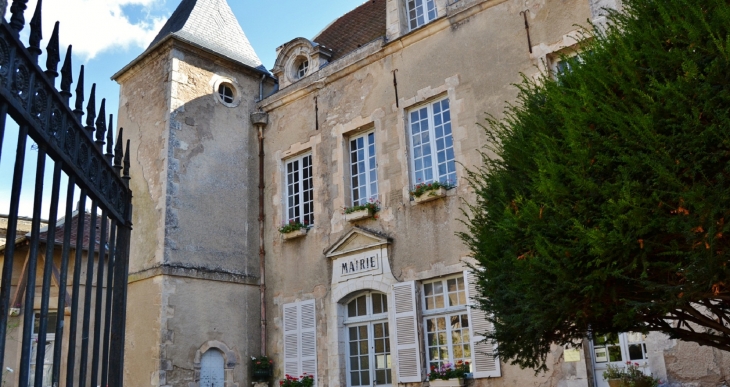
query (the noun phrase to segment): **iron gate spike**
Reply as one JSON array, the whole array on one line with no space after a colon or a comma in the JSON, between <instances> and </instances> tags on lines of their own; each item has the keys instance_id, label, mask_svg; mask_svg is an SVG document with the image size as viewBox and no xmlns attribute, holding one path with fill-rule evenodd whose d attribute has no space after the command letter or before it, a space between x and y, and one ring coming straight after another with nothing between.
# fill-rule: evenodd
<instances>
[{"instance_id":1,"label":"iron gate spike","mask_svg":"<svg viewBox=\"0 0 730 387\"><path fill-rule=\"evenodd\" d=\"M86 126L87 134L89 137L93 139L94 123L96 116L96 105L95 103L96 85L95 82L92 86L89 99L88 101L86 110L87 110Z\"/></svg>"},{"instance_id":2,"label":"iron gate spike","mask_svg":"<svg viewBox=\"0 0 730 387\"><path fill-rule=\"evenodd\" d=\"M106 100L103 97L101 104L98 117L95 123L96 125L96 140L95 142L99 151L103 153L104 140L106 129L106 119L105 104Z\"/></svg>"},{"instance_id":3,"label":"iron gate spike","mask_svg":"<svg viewBox=\"0 0 730 387\"><path fill-rule=\"evenodd\" d=\"M75 91L76 93L75 107L74 112L76 116L79 123L81 123L81 119L84 114L83 112L84 92L84 65L81 65L80 69L79 78Z\"/></svg>"},{"instance_id":4,"label":"iron gate spike","mask_svg":"<svg viewBox=\"0 0 730 387\"><path fill-rule=\"evenodd\" d=\"M27 7L26 5L28 0L14 0L10 8L10 11L12 14L10 22L10 26L16 31L16 37L18 37L20 32L24 27L25 23L24 12Z\"/></svg>"},{"instance_id":5,"label":"iron gate spike","mask_svg":"<svg viewBox=\"0 0 730 387\"><path fill-rule=\"evenodd\" d=\"M107 134L106 152L105 156L109 164L112 165L113 156L113 114L109 114L109 118Z\"/></svg>"},{"instance_id":6,"label":"iron gate spike","mask_svg":"<svg viewBox=\"0 0 730 387\"><path fill-rule=\"evenodd\" d=\"M28 50L32 55L35 61L37 62L38 57L41 53L40 46L40 42L43 38L42 33L42 18L41 16L42 0L38 0L33 16L30 23L30 28L29 45Z\"/></svg>"},{"instance_id":7,"label":"iron gate spike","mask_svg":"<svg viewBox=\"0 0 730 387\"><path fill-rule=\"evenodd\" d=\"M69 103L71 95L70 91L70 87L73 82L72 73L72 45L69 45L66 54L65 58L64 63L61 70L61 88L60 93L62 97L64 97L67 107Z\"/></svg>"},{"instance_id":8,"label":"iron gate spike","mask_svg":"<svg viewBox=\"0 0 730 387\"><path fill-rule=\"evenodd\" d=\"M122 174L122 167L123 151L122 147L123 133L123 128L120 128L117 137L114 154L114 168L119 176L123 175Z\"/></svg>"},{"instance_id":9,"label":"iron gate spike","mask_svg":"<svg viewBox=\"0 0 730 387\"><path fill-rule=\"evenodd\" d=\"M60 23L56 20L51 38L46 48L47 57L46 64L46 70L45 72L49 80L53 83L58 75L58 64L60 61L59 36L59 29Z\"/></svg>"}]
</instances>

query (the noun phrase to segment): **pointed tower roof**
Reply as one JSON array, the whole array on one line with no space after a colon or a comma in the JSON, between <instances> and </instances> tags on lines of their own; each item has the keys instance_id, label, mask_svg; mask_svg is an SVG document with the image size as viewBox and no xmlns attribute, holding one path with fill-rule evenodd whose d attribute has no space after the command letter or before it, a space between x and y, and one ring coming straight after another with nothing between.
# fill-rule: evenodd
<instances>
[{"instance_id":1,"label":"pointed tower roof","mask_svg":"<svg viewBox=\"0 0 730 387\"><path fill-rule=\"evenodd\" d=\"M169 35L173 35L181 39L254 68L263 68L260 60L248 40L226 0L183 0L149 46L152 47Z\"/></svg>"},{"instance_id":2,"label":"pointed tower roof","mask_svg":"<svg viewBox=\"0 0 730 387\"><path fill-rule=\"evenodd\" d=\"M114 79L168 38L173 37L252 68L264 73L269 74L252 47L226 0L182 0L181 2L144 53L112 77Z\"/></svg>"}]
</instances>

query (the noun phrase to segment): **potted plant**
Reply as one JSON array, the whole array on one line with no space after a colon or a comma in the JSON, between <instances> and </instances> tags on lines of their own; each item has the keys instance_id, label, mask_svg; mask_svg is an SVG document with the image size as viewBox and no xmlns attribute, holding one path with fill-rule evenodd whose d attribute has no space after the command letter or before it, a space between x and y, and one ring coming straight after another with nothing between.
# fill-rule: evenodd
<instances>
[{"instance_id":1,"label":"potted plant","mask_svg":"<svg viewBox=\"0 0 730 387\"><path fill-rule=\"evenodd\" d=\"M363 219L369 218L378 219L376 214L380 209L380 202L371 198L367 203L361 205L357 205L350 207L346 207L342 210L345 216L345 220L351 222Z\"/></svg>"},{"instance_id":2,"label":"potted plant","mask_svg":"<svg viewBox=\"0 0 730 387\"><path fill-rule=\"evenodd\" d=\"M446 196L446 191L454 188L456 186L448 182L443 182L436 181L429 183L419 183L410 191L410 195L413 196L416 203L420 203L444 197Z\"/></svg>"},{"instance_id":3,"label":"potted plant","mask_svg":"<svg viewBox=\"0 0 730 387\"><path fill-rule=\"evenodd\" d=\"M311 387L314 385L314 381L313 376L305 374L299 377L300 378L293 377L289 375L285 375L285 379L280 381L280 386L285 387Z\"/></svg>"},{"instance_id":4,"label":"potted plant","mask_svg":"<svg viewBox=\"0 0 730 387\"><path fill-rule=\"evenodd\" d=\"M632 363L627 360L626 374L623 379L623 387L657 387L659 383L658 379L648 375L645 375L639 367L639 363Z\"/></svg>"},{"instance_id":5,"label":"potted plant","mask_svg":"<svg viewBox=\"0 0 730 387\"><path fill-rule=\"evenodd\" d=\"M447 363L443 363L438 367L434 365L431 366L431 371L428 375L429 381L431 387L460 387L464 385L464 379L466 374L470 372L469 362L464 362L460 360L455 363L457 364Z\"/></svg>"},{"instance_id":6,"label":"potted plant","mask_svg":"<svg viewBox=\"0 0 730 387\"><path fill-rule=\"evenodd\" d=\"M257 357L251 356L252 380L256 382L261 382L268 381L272 375L273 361L266 356L261 356Z\"/></svg>"},{"instance_id":7,"label":"potted plant","mask_svg":"<svg viewBox=\"0 0 730 387\"><path fill-rule=\"evenodd\" d=\"M622 380L625 375L625 371L623 367L616 366L609 364L607 368L603 373L604 380L606 380L610 387L622 387Z\"/></svg>"},{"instance_id":8,"label":"potted plant","mask_svg":"<svg viewBox=\"0 0 730 387\"><path fill-rule=\"evenodd\" d=\"M309 227L308 223L305 219L304 223L302 223L297 220L289 220L289 222L282 225L278 230L281 233L284 240L287 240L300 237L306 235Z\"/></svg>"},{"instance_id":9,"label":"potted plant","mask_svg":"<svg viewBox=\"0 0 730 387\"><path fill-rule=\"evenodd\" d=\"M607 369L603 374L604 379L607 381L610 387L657 387L659 384L659 380L649 375L645 375L639 367L639 363L633 363L630 361L626 361L627 367L621 367L609 364Z\"/></svg>"}]
</instances>

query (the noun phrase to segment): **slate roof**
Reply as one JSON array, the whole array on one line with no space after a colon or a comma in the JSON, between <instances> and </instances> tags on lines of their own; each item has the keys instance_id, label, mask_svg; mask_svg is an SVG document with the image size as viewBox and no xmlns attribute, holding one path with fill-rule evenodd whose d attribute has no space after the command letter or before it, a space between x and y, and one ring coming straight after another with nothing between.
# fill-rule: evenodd
<instances>
[{"instance_id":1,"label":"slate roof","mask_svg":"<svg viewBox=\"0 0 730 387\"><path fill-rule=\"evenodd\" d=\"M226 0L183 0L167 21L150 45L147 50L153 47L169 35L173 35L178 38L251 67L268 73L249 42Z\"/></svg>"},{"instance_id":2,"label":"slate roof","mask_svg":"<svg viewBox=\"0 0 730 387\"><path fill-rule=\"evenodd\" d=\"M363 45L386 35L386 0L368 0L363 4L334 21L315 37L313 41L333 51L331 62L358 48Z\"/></svg>"}]
</instances>

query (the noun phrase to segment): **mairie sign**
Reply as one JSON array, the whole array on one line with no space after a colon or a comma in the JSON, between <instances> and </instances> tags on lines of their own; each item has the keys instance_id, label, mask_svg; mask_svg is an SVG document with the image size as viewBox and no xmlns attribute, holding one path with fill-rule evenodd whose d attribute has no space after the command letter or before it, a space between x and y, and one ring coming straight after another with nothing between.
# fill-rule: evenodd
<instances>
[{"instance_id":1,"label":"mairie sign","mask_svg":"<svg viewBox=\"0 0 730 387\"><path fill-rule=\"evenodd\" d=\"M341 276L346 276L360 273L375 270L379 268L379 254L375 253L371 255L361 256L354 258L339 260L338 265L339 264L341 272L340 273Z\"/></svg>"}]
</instances>

